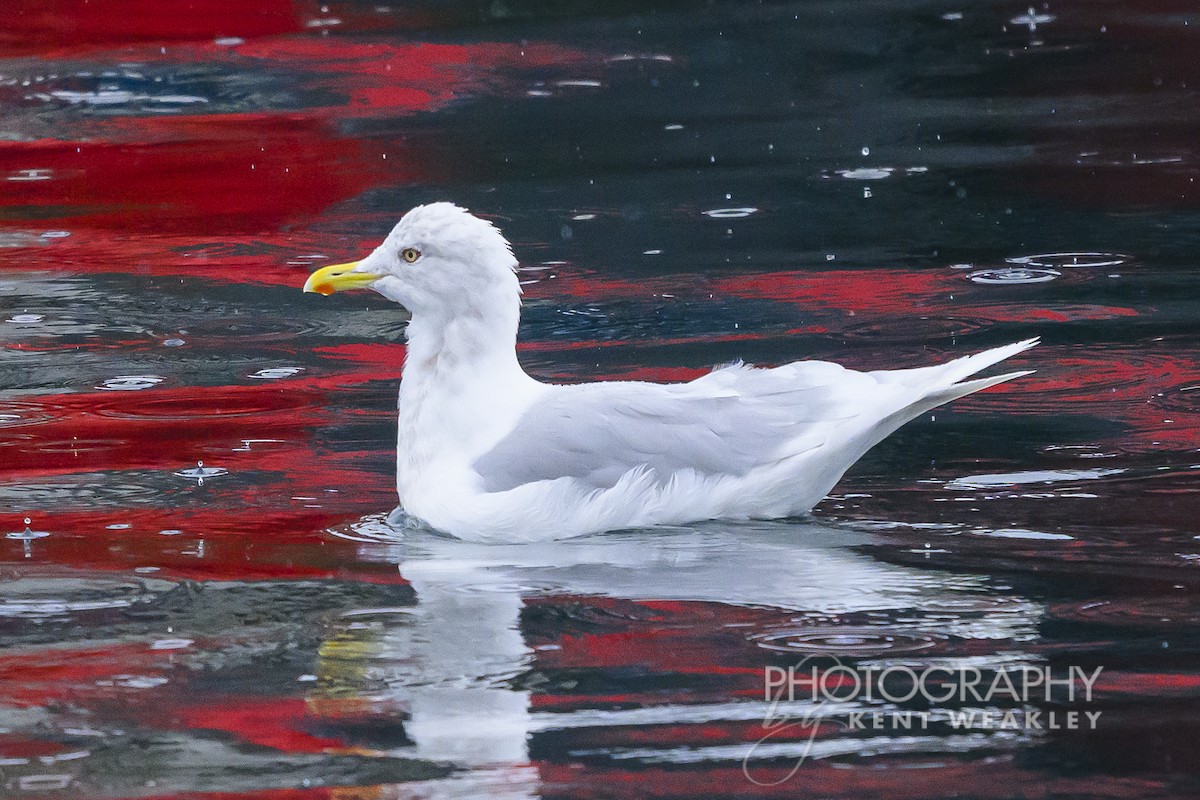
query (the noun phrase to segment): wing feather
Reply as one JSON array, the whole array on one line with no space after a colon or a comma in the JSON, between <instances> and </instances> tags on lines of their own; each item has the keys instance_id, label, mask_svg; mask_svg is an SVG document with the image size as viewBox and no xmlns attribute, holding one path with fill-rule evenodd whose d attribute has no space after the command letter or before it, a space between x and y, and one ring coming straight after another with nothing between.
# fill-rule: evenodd
<instances>
[{"instance_id":1,"label":"wing feather","mask_svg":"<svg viewBox=\"0 0 1200 800\"><path fill-rule=\"evenodd\" d=\"M879 386L875 378L823 362L802 362L773 369L756 369L735 363L684 385L618 382L557 386L525 413L509 434L473 464L488 492L504 491L527 483L569 477L594 488L609 488L631 470L643 467L665 483L676 472L690 470L703 476L743 475L754 469L818 445L823 439L822 428L854 416L852 398Z\"/></svg>"}]
</instances>

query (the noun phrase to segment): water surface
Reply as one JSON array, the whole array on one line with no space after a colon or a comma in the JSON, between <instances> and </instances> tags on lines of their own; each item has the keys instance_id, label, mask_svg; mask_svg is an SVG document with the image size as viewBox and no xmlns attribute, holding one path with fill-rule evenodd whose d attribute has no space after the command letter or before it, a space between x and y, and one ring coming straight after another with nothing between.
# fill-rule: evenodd
<instances>
[{"instance_id":1,"label":"water surface","mask_svg":"<svg viewBox=\"0 0 1200 800\"><path fill-rule=\"evenodd\" d=\"M868 2L475 4L204 0L165 12L158 4L14 0L0 46L0 534L0 794L17 797L943 797L1192 797L1200 790L1197 472L1200 466L1198 94L1200 14L1173 3ZM524 271L523 364L542 380L687 379L733 357L764 364L819 357L861 368L910 367L1037 335L1044 344L1012 362L1037 374L935 411L869 453L808 520L617 533L537 546L483 547L388 527L404 313L372 294L302 295L298 288L312 269L364 255L414 203L449 198L493 219L510 236ZM1103 669L1092 700L1019 702L1021 712L1101 711L1095 730L960 730L941 715L924 730L850 728L851 712L922 710L919 704L870 701L827 708L818 728L771 729L763 670L833 658L858 668ZM798 718L812 708L801 699L781 710Z\"/></svg>"}]
</instances>

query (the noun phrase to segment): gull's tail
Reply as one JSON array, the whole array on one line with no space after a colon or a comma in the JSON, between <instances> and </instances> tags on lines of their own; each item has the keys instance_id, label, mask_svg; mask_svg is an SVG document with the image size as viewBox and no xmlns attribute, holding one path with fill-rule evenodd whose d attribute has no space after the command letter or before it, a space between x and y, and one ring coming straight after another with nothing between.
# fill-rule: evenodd
<instances>
[{"instance_id":1,"label":"gull's tail","mask_svg":"<svg viewBox=\"0 0 1200 800\"><path fill-rule=\"evenodd\" d=\"M882 381L902 384L923 391L921 398L906 409L910 420L935 407L970 394L1025 375L1032 374L1033 370L1016 371L994 376L966 381L962 380L1039 344L1039 338L1032 338L954 360L940 365L904 370L876 372L872 374Z\"/></svg>"},{"instance_id":2,"label":"gull's tail","mask_svg":"<svg viewBox=\"0 0 1200 800\"><path fill-rule=\"evenodd\" d=\"M895 410L880 418L868 413L858 417L858 424L844 424L832 430L841 436L820 441L832 447L812 447L798 454L803 466L801 489L792 489L784 507L792 514L808 511L828 493L849 467L871 448L906 423L943 404L980 390L1029 374L1031 370L1014 371L992 377L964 380L981 371L1037 345L1038 339L1029 339L937 365L912 369L877 371L869 373L895 404Z\"/></svg>"}]
</instances>

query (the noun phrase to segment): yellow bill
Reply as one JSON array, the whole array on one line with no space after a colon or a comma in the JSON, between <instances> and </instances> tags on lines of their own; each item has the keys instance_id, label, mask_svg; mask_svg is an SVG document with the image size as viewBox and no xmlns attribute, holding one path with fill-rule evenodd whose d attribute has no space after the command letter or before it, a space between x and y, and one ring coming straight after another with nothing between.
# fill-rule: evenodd
<instances>
[{"instance_id":1,"label":"yellow bill","mask_svg":"<svg viewBox=\"0 0 1200 800\"><path fill-rule=\"evenodd\" d=\"M366 287L383 276L366 272L354 271L360 262L349 262L324 267L312 273L306 281L303 287L303 292L313 292L328 296L335 292Z\"/></svg>"}]
</instances>

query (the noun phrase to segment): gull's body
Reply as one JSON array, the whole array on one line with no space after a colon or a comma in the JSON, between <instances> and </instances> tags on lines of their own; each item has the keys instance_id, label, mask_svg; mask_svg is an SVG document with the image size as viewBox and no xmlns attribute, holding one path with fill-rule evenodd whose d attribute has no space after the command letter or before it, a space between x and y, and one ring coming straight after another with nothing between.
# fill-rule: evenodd
<instances>
[{"instance_id":1,"label":"gull's body","mask_svg":"<svg viewBox=\"0 0 1200 800\"><path fill-rule=\"evenodd\" d=\"M605 382L557 386L536 381L522 370L515 352L520 303L515 261L505 239L489 224L446 202L418 207L405 216L379 248L359 263L323 268L310 277L305 290L323 292L368 286L412 311L399 402L397 489L403 510L432 527L467 540L505 542L547 540L606 530L722 518L781 518L806 512L822 499L856 460L902 424L941 404L1027 373L1019 372L968 381L964 379L1036 344L1033 339L931 367L859 373L828 362L800 361L768 370L733 364L686 383Z\"/></svg>"}]
</instances>

